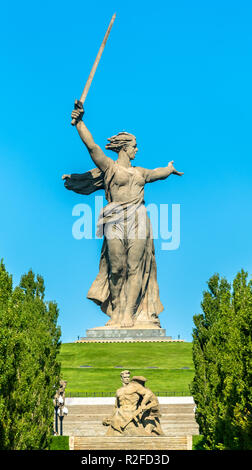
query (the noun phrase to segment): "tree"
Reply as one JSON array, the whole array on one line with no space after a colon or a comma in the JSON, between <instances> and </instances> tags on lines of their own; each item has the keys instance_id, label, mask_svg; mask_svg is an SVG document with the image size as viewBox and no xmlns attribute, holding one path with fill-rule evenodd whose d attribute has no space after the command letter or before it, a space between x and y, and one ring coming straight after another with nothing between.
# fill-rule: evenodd
<instances>
[{"instance_id":1,"label":"tree","mask_svg":"<svg viewBox=\"0 0 252 470\"><path fill-rule=\"evenodd\" d=\"M205 441L205 449L247 449L252 448L250 438L252 429L251 420L252 405L251 384L251 361L252 345L251 341L252 323L251 319L252 303L251 281L247 284L247 274L242 270L234 279L232 293L231 287L225 279L220 279L218 274L211 277L208 283L209 290L203 293L202 309L204 314L194 316L195 327L193 331L193 358L195 366L195 375L191 389L196 405L196 418Z\"/></svg>"},{"instance_id":2,"label":"tree","mask_svg":"<svg viewBox=\"0 0 252 470\"><path fill-rule=\"evenodd\" d=\"M55 392L59 385L60 375L60 365L57 360L60 344L60 330L57 326L58 310L56 303L44 301L44 282L41 276L35 277L31 270L21 278L20 285L13 289L11 279L5 269L3 262L1 262L0 269L0 448L5 449L41 449L46 448L52 431L54 410L53 405L53 399Z\"/></svg>"}]
</instances>

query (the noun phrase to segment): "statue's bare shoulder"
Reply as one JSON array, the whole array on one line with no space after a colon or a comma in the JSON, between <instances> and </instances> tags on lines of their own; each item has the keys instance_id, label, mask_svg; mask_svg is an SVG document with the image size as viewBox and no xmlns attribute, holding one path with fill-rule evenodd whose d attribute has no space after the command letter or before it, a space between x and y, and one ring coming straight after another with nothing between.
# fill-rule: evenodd
<instances>
[{"instance_id":1,"label":"statue's bare shoulder","mask_svg":"<svg viewBox=\"0 0 252 470\"><path fill-rule=\"evenodd\" d=\"M140 173L142 177L146 180L148 173L149 170L145 168L138 166L134 166L135 169Z\"/></svg>"}]
</instances>

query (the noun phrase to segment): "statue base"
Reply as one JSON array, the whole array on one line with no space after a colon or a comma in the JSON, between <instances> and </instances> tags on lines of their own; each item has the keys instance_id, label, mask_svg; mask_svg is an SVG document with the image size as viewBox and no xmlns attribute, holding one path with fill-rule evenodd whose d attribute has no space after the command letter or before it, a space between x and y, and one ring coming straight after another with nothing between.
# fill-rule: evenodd
<instances>
[{"instance_id":1,"label":"statue base","mask_svg":"<svg viewBox=\"0 0 252 470\"><path fill-rule=\"evenodd\" d=\"M79 338L78 342L132 342L145 341L149 342L156 341L173 341L171 336L166 336L166 330L162 328L148 327L150 328L111 328L105 326L103 327L98 327L86 330L86 337Z\"/></svg>"}]
</instances>

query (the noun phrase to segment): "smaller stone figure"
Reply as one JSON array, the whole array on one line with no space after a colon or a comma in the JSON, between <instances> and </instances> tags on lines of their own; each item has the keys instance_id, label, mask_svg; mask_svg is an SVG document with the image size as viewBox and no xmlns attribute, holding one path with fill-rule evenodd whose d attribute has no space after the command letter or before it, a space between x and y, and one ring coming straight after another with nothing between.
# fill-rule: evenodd
<instances>
[{"instance_id":1,"label":"smaller stone figure","mask_svg":"<svg viewBox=\"0 0 252 470\"><path fill-rule=\"evenodd\" d=\"M115 408L111 417L108 417L103 420L103 425L108 426L107 436L151 436L164 435L159 421L160 415L158 399L153 392L144 386L146 381L145 377L139 376L134 376L130 381L130 371L126 370L121 373L122 387L117 390Z\"/></svg>"}]
</instances>

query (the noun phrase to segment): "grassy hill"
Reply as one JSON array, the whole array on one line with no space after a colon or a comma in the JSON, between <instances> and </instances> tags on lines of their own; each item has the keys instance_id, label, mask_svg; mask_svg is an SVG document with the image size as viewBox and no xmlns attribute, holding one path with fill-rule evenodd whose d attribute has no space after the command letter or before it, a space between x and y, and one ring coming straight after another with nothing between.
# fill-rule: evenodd
<instances>
[{"instance_id":1,"label":"grassy hill","mask_svg":"<svg viewBox=\"0 0 252 470\"><path fill-rule=\"evenodd\" d=\"M194 368L192 358L192 343L170 343L165 343L70 343L62 344L59 358L62 365L62 378L67 381L66 395L81 395L85 396L86 393L109 394L114 395L116 389L120 387L120 371L128 368L131 372L131 376L136 375L144 375L147 379L146 386L150 388L155 392L167 392L172 395L177 394L190 395L189 386L193 378L194 372Z\"/></svg>"}]
</instances>

